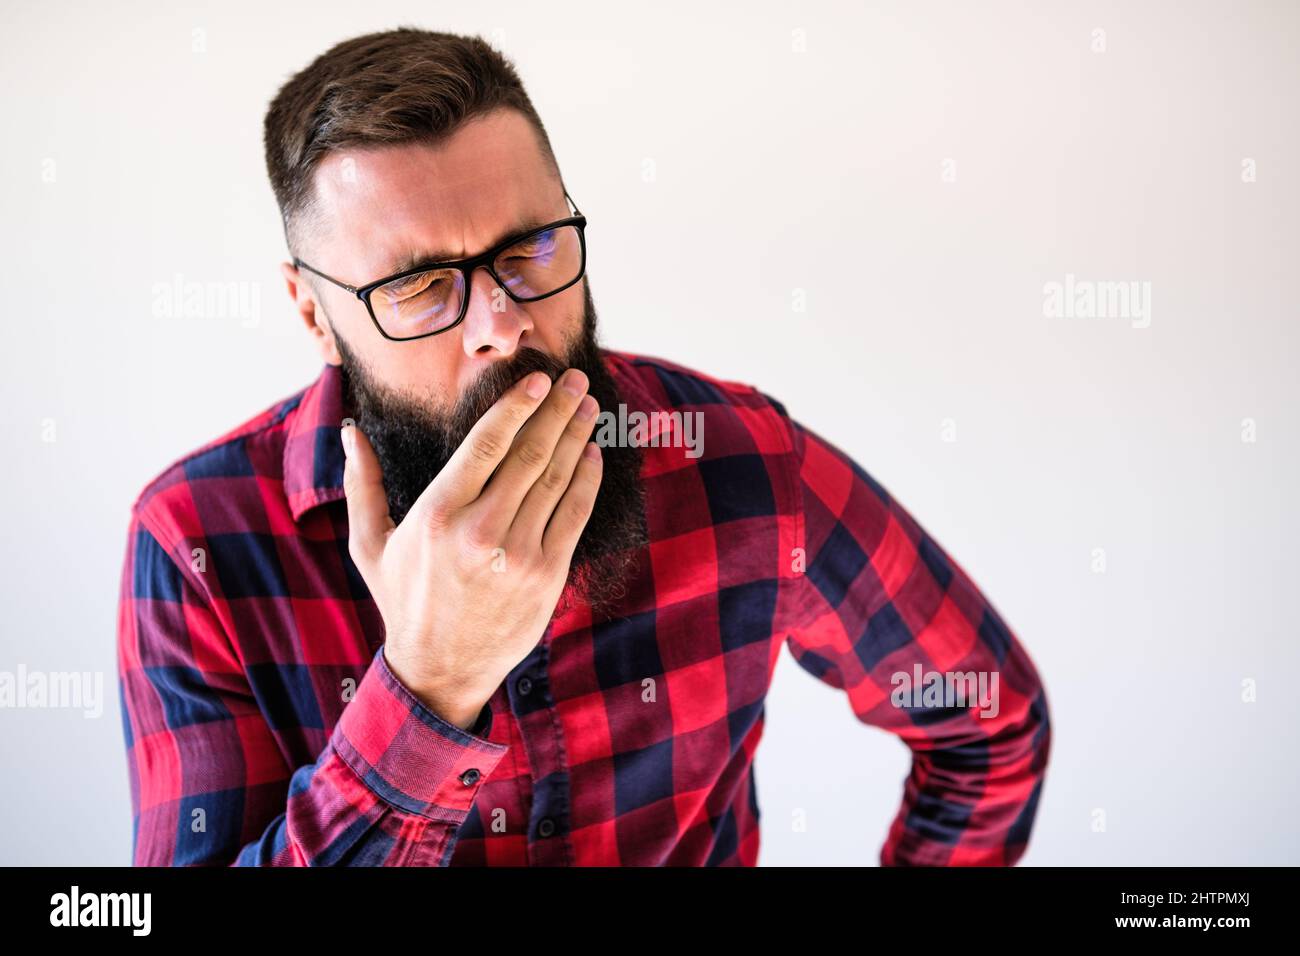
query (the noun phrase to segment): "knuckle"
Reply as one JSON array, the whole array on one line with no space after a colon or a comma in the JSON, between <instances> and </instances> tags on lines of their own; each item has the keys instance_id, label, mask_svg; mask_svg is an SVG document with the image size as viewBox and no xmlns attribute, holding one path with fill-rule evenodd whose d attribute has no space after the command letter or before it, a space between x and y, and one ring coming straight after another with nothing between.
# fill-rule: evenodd
<instances>
[{"instance_id":1,"label":"knuckle","mask_svg":"<svg viewBox=\"0 0 1300 956\"><path fill-rule=\"evenodd\" d=\"M491 536L490 530L486 522L480 519L472 521L466 525L463 534L463 542L467 551L471 553L478 553L492 548L495 544Z\"/></svg>"},{"instance_id":2,"label":"knuckle","mask_svg":"<svg viewBox=\"0 0 1300 956\"><path fill-rule=\"evenodd\" d=\"M534 440L521 441L516 450L516 453L520 462L531 469L539 468L546 464L550 456L548 450L538 442Z\"/></svg>"},{"instance_id":3,"label":"knuckle","mask_svg":"<svg viewBox=\"0 0 1300 956\"><path fill-rule=\"evenodd\" d=\"M532 415L535 409L529 404L529 400L524 398L517 398L504 404L501 409L500 416L505 428L511 435L515 434Z\"/></svg>"},{"instance_id":4,"label":"knuckle","mask_svg":"<svg viewBox=\"0 0 1300 956\"><path fill-rule=\"evenodd\" d=\"M492 462L498 457L502 447L501 441L494 435L490 433L474 435L470 442L470 453L479 462Z\"/></svg>"},{"instance_id":5,"label":"knuckle","mask_svg":"<svg viewBox=\"0 0 1300 956\"><path fill-rule=\"evenodd\" d=\"M549 583L555 572L552 558L540 549L532 558L528 570L531 579L536 586L541 587Z\"/></svg>"},{"instance_id":6,"label":"knuckle","mask_svg":"<svg viewBox=\"0 0 1300 956\"><path fill-rule=\"evenodd\" d=\"M566 429L568 433L574 436L581 436L593 429L596 423L595 417L587 421L582 421L576 415L569 419Z\"/></svg>"},{"instance_id":7,"label":"knuckle","mask_svg":"<svg viewBox=\"0 0 1300 956\"><path fill-rule=\"evenodd\" d=\"M431 502L429 506L425 509L422 517L424 529L432 535L442 535L450 524L451 514L441 502Z\"/></svg>"},{"instance_id":8,"label":"knuckle","mask_svg":"<svg viewBox=\"0 0 1300 956\"><path fill-rule=\"evenodd\" d=\"M504 416L508 422L514 425L519 425L530 417L534 411L532 400L522 395L514 394L512 400L506 403L504 409Z\"/></svg>"},{"instance_id":9,"label":"knuckle","mask_svg":"<svg viewBox=\"0 0 1300 956\"><path fill-rule=\"evenodd\" d=\"M358 540L354 537L350 537L348 541L348 553L355 565L359 567L364 563L364 555L363 550Z\"/></svg>"},{"instance_id":10,"label":"knuckle","mask_svg":"<svg viewBox=\"0 0 1300 956\"><path fill-rule=\"evenodd\" d=\"M569 504L567 508L568 513L571 519L579 523L585 523L592 512L594 504L594 500L593 496L583 495L574 498Z\"/></svg>"},{"instance_id":11,"label":"knuckle","mask_svg":"<svg viewBox=\"0 0 1300 956\"><path fill-rule=\"evenodd\" d=\"M558 465L552 463L543 474L538 483L543 490L551 494L560 490L567 484L568 477Z\"/></svg>"},{"instance_id":12,"label":"knuckle","mask_svg":"<svg viewBox=\"0 0 1300 956\"><path fill-rule=\"evenodd\" d=\"M567 576L571 561L570 556L566 554L563 548L558 548L545 555L542 560L542 572L546 581Z\"/></svg>"}]
</instances>

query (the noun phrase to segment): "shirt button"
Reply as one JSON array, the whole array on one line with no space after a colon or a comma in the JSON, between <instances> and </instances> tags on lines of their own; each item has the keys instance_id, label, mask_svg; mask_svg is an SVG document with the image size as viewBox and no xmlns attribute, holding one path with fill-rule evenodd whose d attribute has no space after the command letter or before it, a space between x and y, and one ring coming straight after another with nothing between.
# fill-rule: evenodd
<instances>
[{"instance_id":1,"label":"shirt button","mask_svg":"<svg viewBox=\"0 0 1300 956\"><path fill-rule=\"evenodd\" d=\"M556 828L553 819L546 817L539 822L538 829L539 836L544 838L549 837L554 834Z\"/></svg>"},{"instance_id":2,"label":"shirt button","mask_svg":"<svg viewBox=\"0 0 1300 956\"><path fill-rule=\"evenodd\" d=\"M526 676L520 678L516 685L517 692L521 696L528 696L531 692L533 688L533 682Z\"/></svg>"},{"instance_id":3,"label":"shirt button","mask_svg":"<svg viewBox=\"0 0 1300 956\"><path fill-rule=\"evenodd\" d=\"M481 772L476 768L472 768L465 771L460 777L462 784L466 786L472 786L480 780Z\"/></svg>"}]
</instances>

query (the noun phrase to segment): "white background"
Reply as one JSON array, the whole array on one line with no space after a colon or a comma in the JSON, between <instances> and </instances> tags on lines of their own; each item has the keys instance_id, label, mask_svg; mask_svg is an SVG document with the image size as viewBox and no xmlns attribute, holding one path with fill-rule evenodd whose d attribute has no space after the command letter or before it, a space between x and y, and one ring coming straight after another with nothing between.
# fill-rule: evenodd
<instances>
[{"instance_id":1,"label":"white background","mask_svg":"<svg viewBox=\"0 0 1300 956\"><path fill-rule=\"evenodd\" d=\"M6 128L0 158L0 294L5 305L0 670L102 671L105 714L0 709L0 863L129 863L131 822L115 672L114 628L128 507L145 482L173 460L311 381L319 367L276 271L285 251L260 145L263 111L281 82L339 39L402 24L487 35L515 61L546 124L572 194L590 220L590 277L606 343L757 385L860 461L970 571L1026 645L1046 682L1054 725L1051 765L1026 864L1297 863L1297 549L1297 310L1300 16L1294 3L608 3L14 4L0 6L0 95ZM909 754L899 741L855 721L844 697L803 672L785 651L767 707L768 729L757 759L764 864L872 864L898 805ZM1151 323L1044 317L1043 284L1078 279L1151 282ZM257 319L155 317L155 285L183 281L247 283L259 295ZM1245 679L1257 681L1257 701L1242 702Z\"/></svg>"}]
</instances>

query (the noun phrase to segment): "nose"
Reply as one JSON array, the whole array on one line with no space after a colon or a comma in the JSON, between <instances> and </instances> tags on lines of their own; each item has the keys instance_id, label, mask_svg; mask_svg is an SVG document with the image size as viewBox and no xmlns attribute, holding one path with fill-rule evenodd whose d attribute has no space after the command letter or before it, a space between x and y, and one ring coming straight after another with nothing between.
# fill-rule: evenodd
<instances>
[{"instance_id":1,"label":"nose","mask_svg":"<svg viewBox=\"0 0 1300 956\"><path fill-rule=\"evenodd\" d=\"M502 358L515 354L523 336L532 331L534 325L527 312L514 302L496 282L485 267L479 267L472 275L468 293L469 299L463 325L462 341L465 352L469 357L481 357L490 352L497 352Z\"/></svg>"}]
</instances>

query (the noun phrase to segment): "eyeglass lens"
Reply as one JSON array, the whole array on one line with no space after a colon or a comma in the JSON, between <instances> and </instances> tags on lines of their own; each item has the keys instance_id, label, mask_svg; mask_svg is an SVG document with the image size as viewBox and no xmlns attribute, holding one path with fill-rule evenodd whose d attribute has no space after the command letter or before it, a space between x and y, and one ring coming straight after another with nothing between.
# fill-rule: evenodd
<instances>
[{"instance_id":1,"label":"eyeglass lens","mask_svg":"<svg viewBox=\"0 0 1300 956\"><path fill-rule=\"evenodd\" d=\"M449 327L459 319L466 292L464 274L454 269L435 269L396 279L372 291L369 301L375 316L387 335L397 339L423 335ZM518 300L533 300L550 294L570 283L577 277L582 267L583 253L580 232L575 225L565 225L532 234L499 253L493 261L493 268L507 290Z\"/></svg>"}]
</instances>

